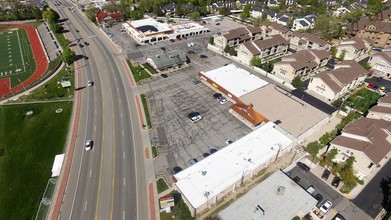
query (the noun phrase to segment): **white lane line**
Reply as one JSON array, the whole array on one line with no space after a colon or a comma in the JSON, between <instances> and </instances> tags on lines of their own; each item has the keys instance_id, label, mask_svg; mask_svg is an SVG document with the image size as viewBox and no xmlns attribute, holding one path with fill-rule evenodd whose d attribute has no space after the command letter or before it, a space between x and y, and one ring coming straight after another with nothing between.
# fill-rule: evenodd
<instances>
[{"instance_id":1,"label":"white lane line","mask_svg":"<svg viewBox=\"0 0 391 220\"><path fill-rule=\"evenodd\" d=\"M121 112L121 118L123 118L123 114Z\"/></svg>"},{"instance_id":2,"label":"white lane line","mask_svg":"<svg viewBox=\"0 0 391 220\"><path fill-rule=\"evenodd\" d=\"M125 220L125 211L123 211L123 220Z\"/></svg>"},{"instance_id":3,"label":"white lane line","mask_svg":"<svg viewBox=\"0 0 391 220\"><path fill-rule=\"evenodd\" d=\"M123 179L123 185L126 186L125 177Z\"/></svg>"},{"instance_id":4,"label":"white lane line","mask_svg":"<svg viewBox=\"0 0 391 220\"><path fill-rule=\"evenodd\" d=\"M90 179L92 175L92 169L90 169L89 175Z\"/></svg>"},{"instance_id":5,"label":"white lane line","mask_svg":"<svg viewBox=\"0 0 391 220\"><path fill-rule=\"evenodd\" d=\"M124 131L122 131L122 136L124 136Z\"/></svg>"},{"instance_id":6,"label":"white lane line","mask_svg":"<svg viewBox=\"0 0 391 220\"><path fill-rule=\"evenodd\" d=\"M96 126L94 126L94 132L96 132Z\"/></svg>"},{"instance_id":7,"label":"white lane line","mask_svg":"<svg viewBox=\"0 0 391 220\"><path fill-rule=\"evenodd\" d=\"M95 110L95 115L97 115L97 110Z\"/></svg>"},{"instance_id":8,"label":"white lane line","mask_svg":"<svg viewBox=\"0 0 391 220\"><path fill-rule=\"evenodd\" d=\"M85 202L84 211L86 211L87 205L87 201Z\"/></svg>"},{"instance_id":9,"label":"white lane line","mask_svg":"<svg viewBox=\"0 0 391 220\"><path fill-rule=\"evenodd\" d=\"M121 99L119 99L119 103L122 103Z\"/></svg>"},{"instance_id":10,"label":"white lane line","mask_svg":"<svg viewBox=\"0 0 391 220\"><path fill-rule=\"evenodd\" d=\"M123 152L123 159L125 159L125 152Z\"/></svg>"}]
</instances>

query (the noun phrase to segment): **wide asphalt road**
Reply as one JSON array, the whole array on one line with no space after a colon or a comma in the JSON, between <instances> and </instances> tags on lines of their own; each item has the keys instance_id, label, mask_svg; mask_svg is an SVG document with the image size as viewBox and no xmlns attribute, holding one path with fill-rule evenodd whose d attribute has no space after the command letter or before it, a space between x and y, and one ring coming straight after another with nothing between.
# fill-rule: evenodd
<instances>
[{"instance_id":1,"label":"wide asphalt road","mask_svg":"<svg viewBox=\"0 0 391 220\"><path fill-rule=\"evenodd\" d=\"M121 55L117 53L112 43L78 10L74 12L68 9L72 4L63 0L63 4L56 9L62 18L67 18L65 29L71 30L66 37L73 36L75 40L81 38L80 43L89 42L88 46L80 47L78 42L73 48L80 59L76 62L76 77L80 80L77 85L86 86L88 80L94 81L94 86L81 89L77 91L81 96L81 104L79 125L77 133L76 144L69 177L59 218L64 219L148 219L147 190L145 179L143 150L141 141L140 126L133 94L129 83L129 79L124 68ZM93 150L85 151L84 146L87 139L92 139L94 143ZM80 55L89 56L88 60L83 59Z\"/></svg>"}]
</instances>

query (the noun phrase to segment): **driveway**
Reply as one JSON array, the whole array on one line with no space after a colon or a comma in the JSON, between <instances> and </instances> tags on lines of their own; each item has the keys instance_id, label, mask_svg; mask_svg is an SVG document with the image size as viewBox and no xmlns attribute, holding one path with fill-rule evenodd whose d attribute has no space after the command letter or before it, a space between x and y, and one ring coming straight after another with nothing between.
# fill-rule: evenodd
<instances>
[{"instance_id":1,"label":"driveway","mask_svg":"<svg viewBox=\"0 0 391 220\"><path fill-rule=\"evenodd\" d=\"M391 160L385 164L385 165L371 181L367 185L363 190L352 202L364 211L374 219L385 206L384 201L388 193L388 188L386 184L391 183L390 179L391 175Z\"/></svg>"},{"instance_id":2,"label":"driveway","mask_svg":"<svg viewBox=\"0 0 391 220\"><path fill-rule=\"evenodd\" d=\"M381 77L374 76L370 78L368 78L364 81L368 83L368 84L372 84L379 87L379 88L381 87L385 87L385 92L390 92L391 90L391 81L390 81L386 79L381 78Z\"/></svg>"}]
</instances>

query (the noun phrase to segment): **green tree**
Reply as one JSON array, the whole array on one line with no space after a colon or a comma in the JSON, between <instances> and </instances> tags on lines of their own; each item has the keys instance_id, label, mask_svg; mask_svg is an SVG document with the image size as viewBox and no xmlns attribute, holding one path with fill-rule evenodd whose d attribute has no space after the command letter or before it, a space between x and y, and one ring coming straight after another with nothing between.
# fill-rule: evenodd
<instances>
[{"instance_id":1,"label":"green tree","mask_svg":"<svg viewBox=\"0 0 391 220\"><path fill-rule=\"evenodd\" d=\"M69 47L65 47L62 54L62 59L65 63L69 64L73 63L74 59L75 59L75 55L74 51L72 51Z\"/></svg>"},{"instance_id":2,"label":"green tree","mask_svg":"<svg viewBox=\"0 0 391 220\"><path fill-rule=\"evenodd\" d=\"M262 62L260 58L256 56L254 56L250 61L250 66L260 67Z\"/></svg>"},{"instance_id":3,"label":"green tree","mask_svg":"<svg viewBox=\"0 0 391 220\"><path fill-rule=\"evenodd\" d=\"M361 9L356 9L354 10L353 10L349 13L345 13L342 17L342 19L346 22L350 24L352 24L356 22L364 15L364 11Z\"/></svg>"},{"instance_id":4,"label":"green tree","mask_svg":"<svg viewBox=\"0 0 391 220\"><path fill-rule=\"evenodd\" d=\"M337 59L340 61L343 61L345 59L346 51L347 50L342 50L342 51L338 57Z\"/></svg>"},{"instance_id":5,"label":"green tree","mask_svg":"<svg viewBox=\"0 0 391 220\"><path fill-rule=\"evenodd\" d=\"M214 37L212 35L209 39L209 44L214 45Z\"/></svg>"},{"instance_id":6,"label":"green tree","mask_svg":"<svg viewBox=\"0 0 391 220\"><path fill-rule=\"evenodd\" d=\"M42 17L47 20L52 22L55 21L55 17L54 13L51 13L53 12L49 10L45 10L44 12L43 10Z\"/></svg>"},{"instance_id":7,"label":"green tree","mask_svg":"<svg viewBox=\"0 0 391 220\"><path fill-rule=\"evenodd\" d=\"M363 68L365 68L367 70L371 69L371 66L369 62L366 62L362 64Z\"/></svg>"},{"instance_id":8,"label":"green tree","mask_svg":"<svg viewBox=\"0 0 391 220\"><path fill-rule=\"evenodd\" d=\"M311 142L307 145L306 150L310 155L315 156L319 153L319 151L322 147L318 141L313 141L315 142Z\"/></svg>"},{"instance_id":9,"label":"green tree","mask_svg":"<svg viewBox=\"0 0 391 220\"><path fill-rule=\"evenodd\" d=\"M374 15L382 11L383 9L383 0L368 0L367 5L366 11L368 11L370 15Z\"/></svg>"},{"instance_id":10,"label":"green tree","mask_svg":"<svg viewBox=\"0 0 391 220\"><path fill-rule=\"evenodd\" d=\"M85 10L84 12L89 19L93 22L96 22L96 16L99 10L98 8L92 7L92 5L88 5Z\"/></svg>"},{"instance_id":11,"label":"green tree","mask_svg":"<svg viewBox=\"0 0 391 220\"><path fill-rule=\"evenodd\" d=\"M334 148L334 149L329 150L324 159L326 165L330 165L332 161L336 156L338 154L338 150Z\"/></svg>"},{"instance_id":12,"label":"green tree","mask_svg":"<svg viewBox=\"0 0 391 220\"><path fill-rule=\"evenodd\" d=\"M35 19L40 20L43 18L42 15L42 11L38 8L34 8L33 10L33 14L35 18Z\"/></svg>"},{"instance_id":13,"label":"green tree","mask_svg":"<svg viewBox=\"0 0 391 220\"><path fill-rule=\"evenodd\" d=\"M117 5L110 1L109 1L104 5L103 9L104 11L113 13L118 11L119 9L119 7Z\"/></svg>"},{"instance_id":14,"label":"green tree","mask_svg":"<svg viewBox=\"0 0 391 220\"><path fill-rule=\"evenodd\" d=\"M198 20L199 20L200 16L200 13L197 11L193 12L192 11L189 15L190 18L195 21Z\"/></svg>"},{"instance_id":15,"label":"green tree","mask_svg":"<svg viewBox=\"0 0 391 220\"><path fill-rule=\"evenodd\" d=\"M224 53L229 53L230 51L230 46L227 44L224 49Z\"/></svg>"},{"instance_id":16,"label":"green tree","mask_svg":"<svg viewBox=\"0 0 391 220\"><path fill-rule=\"evenodd\" d=\"M219 14L222 15L227 16L231 14L230 9L226 7L221 7L219 10Z\"/></svg>"},{"instance_id":17,"label":"green tree","mask_svg":"<svg viewBox=\"0 0 391 220\"><path fill-rule=\"evenodd\" d=\"M292 86L298 89L304 89L304 81L302 80L300 76L296 76L292 81L291 84Z\"/></svg>"},{"instance_id":18,"label":"green tree","mask_svg":"<svg viewBox=\"0 0 391 220\"><path fill-rule=\"evenodd\" d=\"M337 48L334 46L333 45L330 49L330 54L331 54L333 59L336 59Z\"/></svg>"},{"instance_id":19,"label":"green tree","mask_svg":"<svg viewBox=\"0 0 391 220\"><path fill-rule=\"evenodd\" d=\"M279 10L285 10L287 6L286 4L286 0L280 0L279 5Z\"/></svg>"},{"instance_id":20,"label":"green tree","mask_svg":"<svg viewBox=\"0 0 391 220\"><path fill-rule=\"evenodd\" d=\"M261 22L262 21L260 17L257 17L253 18L252 22L255 27L259 27Z\"/></svg>"},{"instance_id":21,"label":"green tree","mask_svg":"<svg viewBox=\"0 0 391 220\"><path fill-rule=\"evenodd\" d=\"M53 32L58 33L62 33L63 29L64 29L63 26L62 26L57 23L51 23L50 26Z\"/></svg>"}]
</instances>

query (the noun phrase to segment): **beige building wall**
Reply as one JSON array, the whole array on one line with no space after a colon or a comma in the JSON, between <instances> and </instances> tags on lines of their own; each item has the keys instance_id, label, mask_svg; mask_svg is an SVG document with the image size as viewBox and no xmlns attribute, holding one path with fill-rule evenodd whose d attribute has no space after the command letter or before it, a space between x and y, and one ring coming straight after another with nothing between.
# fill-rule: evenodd
<instances>
[{"instance_id":1,"label":"beige building wall","mask_svg":"<svg viewBox=\"0 0 391 220\"><path fill-rule=\"evenodd\" d=\"M251 60L253 57L252 53L242 44L241 44L238 49L237 56L237 57L241 62L246 64L249 65Z\"/></svg>"},{"instance_id":2,"label":"beige building wall","mask_svg":"<svg viewBox=\"0 0 391 220\"><path fill-rule=\"evenodd\" d=\"M388 78L389 77L391 76L391 64L385 60L383 59L384 58L375 54L369 59L368 63L371 65L372 69L373 69L381 73L380 75L382 75Z\"/></svg>"},{"instance_id":3,"label":"beige building wall","mask_svg":"<svg viewBox=\"0 0 391 220\"><path fill-rule=\"evenodd\" d=\"M391 121L391 114L380 112L376 112L369 110L369 111L366 117L368 118L377 119L382 119L387 121Z\"/></svg>"},{"instance_id":4,"label":"beige building wall","mask_svg":"<svg viewBox=\"0 0 391 220\"><path fill-rule=\"evenodd\" d=\"M312 91L327 99L332 100L334 100L336 96L336 94L322 79L318 77L315 77L311 79L308 86L308 90Z\"/></svg>"},{"instance_id":5,"label":"beige building wall","mask_svg":"<svg viewBox=\"0 0 391 220\"><path fill-rule=\"evenodd\" d=\"M272 73L276 76L280 78L288 80L290 82L295 76L295 71L291 65L287 64L283 64L275 63L274 67L273 68Z\"/></svg>"}]
</instances>

